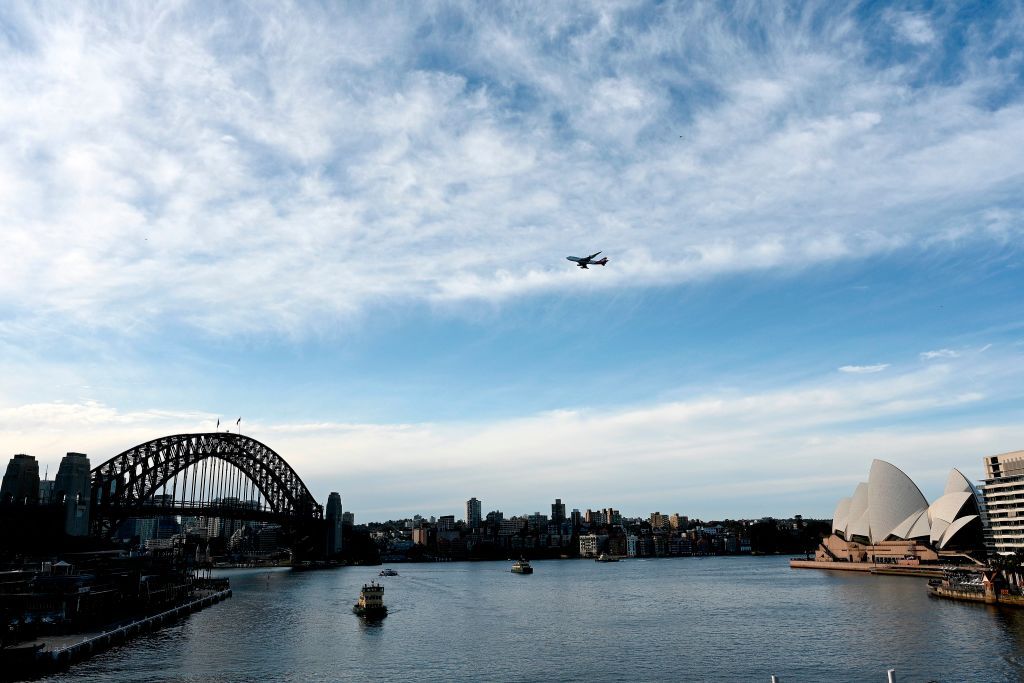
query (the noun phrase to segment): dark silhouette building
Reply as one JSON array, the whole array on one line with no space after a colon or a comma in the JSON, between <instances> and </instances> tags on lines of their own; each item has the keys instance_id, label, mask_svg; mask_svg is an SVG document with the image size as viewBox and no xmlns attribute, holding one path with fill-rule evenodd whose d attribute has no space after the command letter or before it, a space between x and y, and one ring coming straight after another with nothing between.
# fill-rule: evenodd
<instances>
[{"instance_id":1,"label":"dark silhouette building","mask_svg":"<svg viewBox=\"0 0 1024 683\"><path fill-rule=\"evenodd\" d=\"M40 484L38 463L32 455L16 454L9 462L0 487L0 503L26 505L33 505L38 504Z\"/></svg>"}]
</instances>

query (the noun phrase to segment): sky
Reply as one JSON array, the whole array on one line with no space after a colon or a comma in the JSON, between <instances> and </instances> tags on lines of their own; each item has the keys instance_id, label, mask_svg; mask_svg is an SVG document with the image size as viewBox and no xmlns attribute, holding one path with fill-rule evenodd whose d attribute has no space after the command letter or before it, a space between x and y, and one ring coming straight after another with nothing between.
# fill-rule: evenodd
<instances>
[{"instance_id":1,"label":"sky","mask_svg":"<svg viewBox=\"0 0 1024 683\"><path fill-rule=\"evenodd\" d=\"M335 490L358 522L463 512L469 496L508 515L547 510L557 496L571 509L614 507L627 515L676 512L698 518L827 517L880 457L903 469L934 500L952 466L977 481L984 456L1024 448L1024 6L1019 2L808 3L628 2L586 3L0 3L0 456L32 453L52 475L65 451L87 452L94 466L150 438L233 425L282 454L322 503ZM582 271L564 258L600 250L609 263Z\"/></svg>"}]
</instances>

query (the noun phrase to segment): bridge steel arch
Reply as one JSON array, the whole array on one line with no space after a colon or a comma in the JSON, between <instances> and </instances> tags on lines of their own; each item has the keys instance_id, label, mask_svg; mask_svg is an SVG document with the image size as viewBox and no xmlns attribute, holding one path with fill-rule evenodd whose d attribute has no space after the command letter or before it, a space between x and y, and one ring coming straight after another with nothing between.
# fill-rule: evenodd
<instances>
[{"instance_id":1,"label":"bridge steel arch","mask_svg":"<svg viewBox=\"0 0 1024 683\"><path fill-rule=\"evenodd\" d=\"M92 469L91 497L93 519L132 516L132 512L144 507L162 487L182 471L207 459L220 459L240 470L256 487L269 505L271 514L277 518L299 520L323 520L323 507L318 504L293 468L278 454L268 446L247 436L225 432L182 434L161 437L133 447Z\"/></svg>"}]
</instances>

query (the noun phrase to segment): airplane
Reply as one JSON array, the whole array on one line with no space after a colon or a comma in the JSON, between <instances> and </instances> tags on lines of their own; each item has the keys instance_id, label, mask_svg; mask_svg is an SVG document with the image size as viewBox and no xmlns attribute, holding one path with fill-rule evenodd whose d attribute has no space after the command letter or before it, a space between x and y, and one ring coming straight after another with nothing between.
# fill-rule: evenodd
<instances>
[{"instance_id":1,"label":"airplane","mask_svg":"<svg viewBox=\"0 0 1024 683\"><path fill-rule=\"evenodd\" d=\"M581 268L588 269L588 265L599 265L604 266L608 261L607 256L599 260L595 260L595 257L601 253L600 251L586 257L580 257L570 256L566 259L574 262Z\"/></svg>"}]
</instances>

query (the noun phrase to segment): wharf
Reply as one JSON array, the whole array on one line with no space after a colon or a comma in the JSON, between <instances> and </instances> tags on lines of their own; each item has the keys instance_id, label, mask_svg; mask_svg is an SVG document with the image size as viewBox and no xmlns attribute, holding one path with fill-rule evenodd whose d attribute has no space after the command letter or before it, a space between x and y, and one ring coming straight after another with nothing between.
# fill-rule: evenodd
<instances>
[{"instance_id":1,"label":"wharf","mask_svg":"<svg viewBox=\"0 0 1024 683\"><path fill-rule=\"evenodd\" d=\"M930 594L935 597L976 603L1017 607L1024 607L1024 595L999 594L992 591L962 590L946 586L940 585L938 586L930 586Z\"/></svg>"},{"instance_id":2,"label":"wharf","mask_svg":"<svg viewBox=\"0 0 1024 683\"><path fill-rule=\"evenodd\" d=\"M232 595L231 588L197 591L197 596L187 602L155 614L110 626L100 632L82 633L47 637L33 642L21 643L15 648L0 649L0 680L38 675L67 666L145 633L157 630L163 626L228 598ZM8 657L15 661L6 661Z\"/></svg>"},{"instance_id":3,"label":"wharf","mask_svg":"<svg viewBox=\"0 0 1024 683\"><path fill-rule=\"evenodd\" d=\"M906 566L865 562L838 562L834 561L826 562L812 560L790 559L790 568L824 569L834 571L849 571L885 575L908 576L930 578L940 578L944 575L942 568L938 567Z\"/></svg>"}]
</instances>

